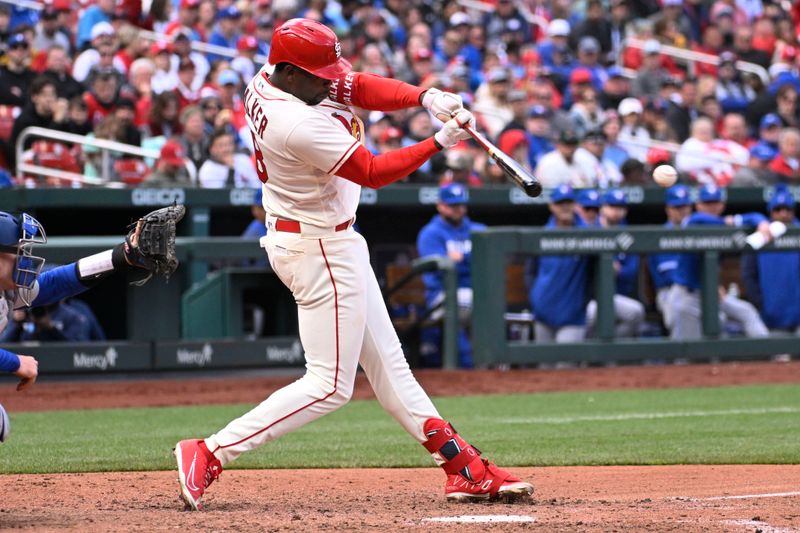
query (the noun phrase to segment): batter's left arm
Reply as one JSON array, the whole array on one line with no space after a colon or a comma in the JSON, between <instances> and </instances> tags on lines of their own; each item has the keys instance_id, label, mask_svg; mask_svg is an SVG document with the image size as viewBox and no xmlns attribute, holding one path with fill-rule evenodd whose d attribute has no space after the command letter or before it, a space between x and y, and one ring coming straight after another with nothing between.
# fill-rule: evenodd
<instances>
[{"instance_id":1,"label":"batter's left arm","mask_svg":"<svg viewBox=\"0 0 800 533\"><path fill-rule=\"evenodd\" d=\"M382 111L392 111L423 106L443 122L447 121L457 112L463 108L463 102L459 95L432 88L427 90L398 80L383 77L373 74L352 71L332 83L329 96L333 100L349 106L354 106L369 110Z\"/></svg>"}]
</instances>

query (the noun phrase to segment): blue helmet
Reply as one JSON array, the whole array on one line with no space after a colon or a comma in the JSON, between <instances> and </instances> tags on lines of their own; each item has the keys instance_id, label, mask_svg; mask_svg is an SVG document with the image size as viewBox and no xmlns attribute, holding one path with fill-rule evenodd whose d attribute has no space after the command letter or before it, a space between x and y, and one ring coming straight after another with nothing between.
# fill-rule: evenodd
<instances>
[{"instance_id":1,"label":"blue helmet","mask_svg":"<svg viewBox=\"0 0 800 533\"><path fill-rule=\"evenodd\" d=\"M0 212L0 252L15 254L17 258L12 276L14 282L18 289L32 289L45 262L44 258L32 255L33 244L46 244L46 236L43 226L33 217L24 212L19 218L4 212ZM19 295L27 306L32 302L27 300L26 290Z\"/></svg>"}]
</instances>

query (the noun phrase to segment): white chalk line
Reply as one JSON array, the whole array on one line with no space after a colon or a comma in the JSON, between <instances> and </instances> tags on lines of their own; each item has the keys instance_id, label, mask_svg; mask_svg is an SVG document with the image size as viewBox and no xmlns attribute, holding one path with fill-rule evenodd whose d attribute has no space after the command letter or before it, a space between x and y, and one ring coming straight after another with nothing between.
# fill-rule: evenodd
<instances>
[{"instance_id":1,"label":"white chalk line","mask_svg":"<svg viewBox=\"0 0 800 533\"><path fill-rule=\"evenodd\" d=\"M705 498L685 498L692 501L715 501L730 500L747 499L770 498L800 496L800 491L796 491L794 492L766 493L758 494L737 495L709 497Z\"/></svg>"},{"instance_id":2,"label":"white chalk line","mask_svg":"<svg viewBox=\"0 0 800 533\"><path fill-rule=\"evenodd\" d=\"M460 515L458 516L434 517L421 519L424 522L455 523L531 523L536 521L535 516L521 515Z\"/></svg>"},{"instance_id":3,"label":"white chalk line","mask_svg":"<svg viewBox=\"0 0 800 533\"><path fill-rule=\"evenodd\" d=\"M711 417L720 416L743 415L776 414L789 414L800 413L800 408L787 406L780 407L731 409L721 410L685 411L657 412L641 412L614 414L555 417L509 417L498 420L506 424L567 424L584 422L605 421L648 420L674 418Z\"/></svg>"},{"instance_id":4,"label":"white chalk line","mask_svg":"<svg viewBox=\"0 0 800 533\"><path fill-rule=\"evenodd\" d=\"M792 528L775 527L764 522L756 520L723 520L723 524L743 527L752 528L763 533L800 533L800 529Z\"/></svg>"}]
</instances>

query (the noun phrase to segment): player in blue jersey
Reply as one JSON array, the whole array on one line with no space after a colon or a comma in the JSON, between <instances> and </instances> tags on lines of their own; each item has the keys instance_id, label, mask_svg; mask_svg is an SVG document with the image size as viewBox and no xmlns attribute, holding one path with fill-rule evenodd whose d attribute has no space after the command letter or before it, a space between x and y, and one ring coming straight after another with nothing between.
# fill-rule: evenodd
<instances>
[{"instance_id":1,"label":"player in blue jersey","mask_svg":"<svg viewBox=\"0 0 800 533\"><path fill-rule=\"evenodd\" d=\"M673 323L671 338L681 340L702 338L700 289L701 259L699 254L680 254L674 277L674 284L669 298ZM769 224L763 214L755 213L722 217L725 207L722 190L717 185L705 185L700 189L695 207L696 211L683 221L683 227L696 226L717 226L756 227L766 240L771 240ZM763 337L768 335L768 330L755 308L752 304L719 288L720 310L723 319L729 319L741 324L747 337Z\"/></svg>"},{"instance_id":2,"label":"player in blue jersey","mask_svg":"<svg viewBox=\"0 0 800 533\"><path fill-rule=\"evenodd\" d=\"M582 189L577 193L576 200L575 210L584 222L586 227L600 227L599 215L599 211L602 204L602 199L600 193L594 189Z\"/></svg>"},{"instance_id":3,"label":"player in blue jersey","mask_svg":"<svg viewBox=\"0 0 800 533\"><path fill-rule=\"evenodd\" d=\"M184 206L175 206L156 211L139 220L124 242L114 248L79 260L73 263L42 272L45 260L33 254L33 246L46 243L46 234L42 225L33 217L25 213L17 217L0 211L0 333L8 326L10 314L16 309L49 305L83 292L115 272L130 272L136 283L143 283L155 273L171 274L178 265L174 255L175 223L183 216ZM14 374L21 379L16 390L22 390L34 383L38 375L38 363L35 358L0 349L0 372ZM8 416L0 405L0 442L8 436ZM175 260L165 267L162 260ZM154 252L153 244L162 248Z\"/></svg>"},{"instance_id":4,"label":"player in blue jersey","mask_svg":"<svg viewBox=\"0 0 800 533\"><path fill-rule=\"evenodd\" d=\"M472 308L471 265L471 232L487 228L484 224L474 222L467 217L468 189L461 183L451 183L440 187L437 208L438 213L420 232L417 239L417 247L420 257L431 256L442 256L451 258L456 264L458 276L458 294L459 316L462 323L468 323ZM445 297L443 289L443 276L441 272L429 272L422 275L426 290L426 304L429 309L439 305ZM471 345L463 326L459 332L459 363L462 367L469 368L473 366ZM440 328L428 328L432 331L425 334L431 338L424 338L422 342L428 346L424 350L428 365L437 363L436 350L431 349L434 345L438 347L441 334ZM441 307L439 312L435 312L430 316L435 319L442 316Z\"/></svg>"},{"instance_id":5,"label":"player in blue jersey","mask_svg":"<svg viewBox=\"0 0 800 533\"><path fill-rule=\"evenodd\" d=\"M640 334L641 325L644 320L645 312L643 304L634 298L637 289L640 258L636 255L621 253L615 255L613 265L615 274L616 290L613 300L615 319L615 337L636 337ZM602 198L602 205L600 209L600 226L604 228L619 229L626 225L627 205L627 196L623 190L617 188L613 188L606 191ZM596 322L597 306L596 301L592 300L587 307L587 322L591 330Z\"/></svg>"},{"instance_id":6,"label":"player in blue jersey","mask_svg":"<svg viewBox=\"0 0 800 533\"><path fill-rule=\"evenodd\" d=\"M526 268L526 276L531 287L529 297L535 319L535 342L552 342L565 343L582 341L586 334L586 307L588 299L589 269L589 258L585 255L542 255L529 262ZM586 223L575 213L575 193L569 185L562 184L551 192L549 207L551 216L543 229L555 231L561 228L584 228Z\"/></svg>"},{"instance_id":7,"label":"player in blue jersey","mask_svg":"<svg viewBox=\"0 0 800 533\"><path fill-rule=\"evenodd\" d=\"M656 307L662 315L664 325L668 332L672 330L673 319L669 302L672 287L675 282L675 274L677 270L680 254L676 253L661 253L648 256L648 267L656 293ZM666 190L666 204L665 209L667 216L667 221L664 226L670 229L682 227L683 221L692 214L692 204L689 188L684 185L675 185Z\"/></svg>"},{"instance_id":8,"label":"player in blue jersey","mask_svg":"<svg viewBox=\"0 0 800 533\"><path fill-rule=\"evenodd\" d=\"M800 251L772 251L744 255L742 262L742 276L748 297L759 310L760 314L766 325L772 332L800 335ZM768 203L768 209L771 221L776 221L784 224L788 227L796 227L800 225L795 213L795 200L791 193L783 187L777 187L775 192Z\"/></svg>"}]
</instances>

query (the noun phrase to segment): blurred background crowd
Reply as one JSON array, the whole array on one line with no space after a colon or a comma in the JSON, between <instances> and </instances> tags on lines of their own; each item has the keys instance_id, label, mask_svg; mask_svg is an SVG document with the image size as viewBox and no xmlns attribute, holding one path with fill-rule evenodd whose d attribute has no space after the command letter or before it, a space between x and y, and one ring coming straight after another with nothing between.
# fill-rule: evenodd
<instances>
[{"instance_id":1,"label":"blurred background crowd","mask_svg":"<svg viewBox=\"0 0 800 533\"><path fill-rule=\"evenodd\" d=\"M649 168L666 161L675 165L686 183L750 186L800 182L800 109L797 102L800 89L800 3L790 1L728 0L495 0L491 1L351 0L62 0L1 2L0 7L0 103L0 185L77 186L88 184L221 187L258 186L241 98L243 88L267 58L272 30L289 18L300 16L322 20L338 33L344 54L358 70L457 92L476 115L480 129L517 160L537 172L545 186L600 187L651 184ZM504 182L503 174L474 145L467 144L434 158L406 180L419 183L461 182L476 188ZM438 125L426 111L419 109L400 113L362 112L368 147L377 154L430 136ZM22 160L65 172L47 177L17 171L16 142L24 127L36 126L144 148L146 152L112 152L106 156L95 145L24 138Z\"/></svg>"}]
</instances>

